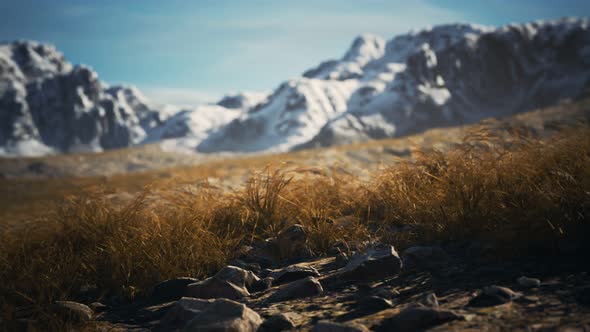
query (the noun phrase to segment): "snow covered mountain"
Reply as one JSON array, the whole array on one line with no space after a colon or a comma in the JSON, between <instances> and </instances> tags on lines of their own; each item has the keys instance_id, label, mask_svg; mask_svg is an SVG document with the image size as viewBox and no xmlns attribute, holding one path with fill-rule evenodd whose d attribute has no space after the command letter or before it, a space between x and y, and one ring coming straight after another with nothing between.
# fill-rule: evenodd
<instances>
[{"instance_id":1,"label":"snow covered mountain","mask_svg":"<svg viewBox=\"0 0 590 332\"><path fill-rule=\"evenodd\" d=\"M151 108L137 89L130 87L109 87L99 81L96 73L88 67L71 65L54 47L33 42L0 43L0 155L40 155L58 152L99 151L106 149L128 146L142 142L148 130L162 121L160 112Z\"/></svg>"},{"instance_id":2,"label":"snow covered mountain","mask_svg":"<svg viewBox=\"0 0 590 332\"><path fill-rule=\"evenodd\" d=\"M282 84L268 99L208 136L198 147L199 151L209 152L224 151L281 151L318 146L326 146L374 138L394 137L413 133L434 127L471 123L487 117L503 116L555 103L563 98L574 97L590 86L590 35L588 19L562 19L557 21L537 22L496 28L462 24L444 25L398 36L386 42L378 36L367 35L359 36L341 59L328 61L304 73L303 77L290 80Z\"/></svg>"},{"instance_id":3,"label":"snow covered mountain","mask_svg":"<svg viewBox=\"0 0 590 332\"><path fill-rule=\"evenodd\" d=\"M226 96L217 103L183 110L172 106L161 106L150 102L134 87L110 87L100 81L94 71L84 66L73 66L53 47L33 42L0 43L0 155L19 156L66 152L93 151L158 142L165 148L205 152L277 152L319 146L326 146L368 139L400 136L436 127L471 123L487 117L503 116L553 104L564 98L575 97L590 86L590 21L586 19L561 19L495 28L464 24L444 25L400 35L388 41L373 35L359 35L341 59L327 61L305 72L301 77L288 80L271 93L243 93Z\"/></svg>"}]
</instances>

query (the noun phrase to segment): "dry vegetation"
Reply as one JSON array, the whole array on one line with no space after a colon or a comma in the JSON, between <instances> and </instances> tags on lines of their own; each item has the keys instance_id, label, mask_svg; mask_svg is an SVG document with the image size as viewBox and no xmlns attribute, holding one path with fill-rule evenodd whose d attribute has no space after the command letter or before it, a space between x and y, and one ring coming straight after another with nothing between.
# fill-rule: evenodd
<instances>
[{"instance_id":1,"label":"dry vegetation","mask_svg":"<svg viewBox=\"0 0 590 332\"><path fill-rule=\"evenodd\" d=\"M200 186L171 184L143 190L137 197L121 206L113 203L103 191L96 189L72 196L55 211L49 212L40 220L4 230L0 239L0 302L4 320L14 319L16 306L29 305L44 321L52 321L45 308L46 304L58 299L79 299L83 288L96 285L103 297L118 295L130 299L147 294L156 282L179 276L204 277L228 262L242 246L273 236L288 225L300 223L309 229L311 249L320 256L338 241L358 244L371 239L389 242L400 248L413 244L435 241L454 242L469 241L488 246L494 254L560 254L567 247L587 247L585 239L590 233L590 130L583 128L564 132L545 141L524 136L496 138L483 131L472 132L464 142L445 152L430 150L417 153L414 160L402 162L376 172L368 182L346 173L309 168L285 170L280 166L269 167L252 176L243 188L228 192L202 182Z\"/></svg>"}]
</instances>

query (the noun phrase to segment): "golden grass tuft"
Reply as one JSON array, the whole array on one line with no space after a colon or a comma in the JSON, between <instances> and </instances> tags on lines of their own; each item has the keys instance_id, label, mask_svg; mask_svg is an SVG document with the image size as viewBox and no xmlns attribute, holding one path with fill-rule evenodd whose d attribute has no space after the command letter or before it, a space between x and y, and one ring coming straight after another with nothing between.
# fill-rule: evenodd
<instances>
[{"instance_id":1,"label":"golden grass tuft","mask_svg":"<svg viewBox=\"0 0 590 332\"><path fill-rule=\"evenodd\" d=\"M40 221L4 230L0 236L0 301L5 322L16 319L15 307L31 306L39 319L47 319L46 305L60 299L77 300L82 296L82 288L96 287L95 301L118 295L130 299L147 295L157 282L179 276L206 277L224 265L239 252L239 248L276 235L283 229L298 222L307 228L310 249L317 255L325 254L334 244L341 242L362 244L369 239L389 242L403 249L409 245L434 241L475 241L491 247L496 254L553 254L563 252L565 246L585 245L589 232L588 215L590 211L590 129L578 129L544 140L521 136L498 140L481 130L445 153L434 150L415 152L415 160L402 162L379 171L367 183L346 172L302 168L286 171L281 167L269 167L253 175L241 189L226 192L205 183L199 186L182 185L143 191L124 205L116 205L103 191L93 190L73 197ZM278 255L288 258L288 251Z\"/></svg>"}]
</instances>

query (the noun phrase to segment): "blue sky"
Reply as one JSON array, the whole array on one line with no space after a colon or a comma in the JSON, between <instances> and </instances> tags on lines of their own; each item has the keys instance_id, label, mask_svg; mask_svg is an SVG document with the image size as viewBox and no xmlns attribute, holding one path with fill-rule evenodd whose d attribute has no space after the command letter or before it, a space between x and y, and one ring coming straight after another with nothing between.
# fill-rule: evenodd
<instances>
[{"instance_id":1,"label":"blue sky","mask_svg":"<svg viewBox=\"0 0 590 332\"><path fill-rule=\"evenodd\" d=\"M385 0L271 0L192 0L0 0L0 40L31 39L51 43L57 46L71 62L87 64L96 69L101 79L111 84L128 83L137 85L150 97L161 101L188 104L204 100L212 100L227 92L269 90L274 88L283 80L300 75L303 71L326 59L341 57L355 36L367 32L378 34L388 39L409 30L442 23L465 22L494 25L571 16L590 16L590 1L584 0L513 0L459 1L443 0L434 1L420 0L405 1Z\"/></svg>"}]
</instances>

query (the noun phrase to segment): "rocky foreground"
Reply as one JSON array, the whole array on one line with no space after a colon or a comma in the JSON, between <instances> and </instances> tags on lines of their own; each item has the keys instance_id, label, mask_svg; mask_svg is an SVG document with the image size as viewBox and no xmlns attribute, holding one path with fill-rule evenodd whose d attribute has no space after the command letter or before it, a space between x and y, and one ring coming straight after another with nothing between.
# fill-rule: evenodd
<instances>
[{"instance_id":1,"label":"rocky foreground","mask_svg":"<svg viewBox=\"0 0 590 332\"><path fill-rule=\"evenodd\" d=\"M392 245L378 243L369 243L356 246L342 243L333 247L328 257L314 257L306 245L307 233L303 226L294 225L273 238L256 245L242 248L240 256L207 280L199 280L183 276L157 284L148 298L129 303L121 298L112 298L96 302L100 290L89 287L85 296L75 302L63 301L54 303L54 314L70 321L75 328L90 324L99 330L134 331L274 331L297 330L328 331L399 331L446 330L497 331L509 330L536 331L590 331L590 279L584 253L568 248L563 249L563 257L491 258L489 249L475 243L452 243L409 247L399 255ZM20 308L23 329L27 323L27 308ZM279 260L281 256L300 257L289 261Z\"/></svg>"}]
</instances>

